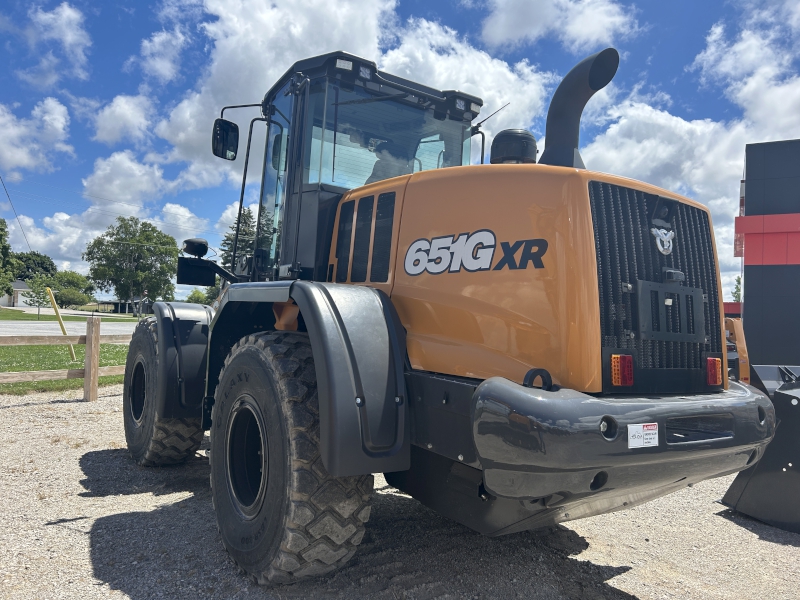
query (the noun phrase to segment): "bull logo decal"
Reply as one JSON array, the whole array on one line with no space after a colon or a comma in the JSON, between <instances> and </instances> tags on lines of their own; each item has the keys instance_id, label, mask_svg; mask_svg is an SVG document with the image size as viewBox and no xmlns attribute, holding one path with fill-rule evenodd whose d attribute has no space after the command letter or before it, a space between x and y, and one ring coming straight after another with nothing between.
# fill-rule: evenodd
<instances>
[{"instance_id":1,"label":"bull logo decal","mask_svg":"<svg viewBox=\"0 0 800 600\"><path fill-rule=\"evenodd\" d=\"M651 232L654 237L659 251L664 255L668 255L672 252L673 246L673 240L676 232L663 229L652 228Z\"/></svg>"}]
</instances>

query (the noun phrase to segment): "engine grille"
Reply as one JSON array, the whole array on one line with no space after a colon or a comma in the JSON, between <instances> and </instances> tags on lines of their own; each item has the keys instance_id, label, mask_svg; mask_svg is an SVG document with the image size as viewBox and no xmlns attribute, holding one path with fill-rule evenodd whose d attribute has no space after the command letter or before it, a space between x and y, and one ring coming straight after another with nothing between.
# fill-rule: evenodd
<instances>
[{"instance_id":1,"label":"engine grille","mask_svg":"<svg viewBox=\"0 0 800 600\"><path fill-rule=\"evenodd\" d=\"M641 369L702 369L703 352L722 352L716 266L709 221L706 212L679 202L672 221L675 233L672 252L667 256L658 251L651 229L651 218L659 196L602 182L593 181L588 184L597 257L600 303L600 316L603 347L635 350L638 357L637 367ZM704 297L705 343L640 339L638 318L637 281L662 282L664 267L682 271L687 279L682 286L702 289ZM666 327L674 327L679 301L666 308ZM697 310L690 300L688 310Z\"/></svg>"}]
</instances>

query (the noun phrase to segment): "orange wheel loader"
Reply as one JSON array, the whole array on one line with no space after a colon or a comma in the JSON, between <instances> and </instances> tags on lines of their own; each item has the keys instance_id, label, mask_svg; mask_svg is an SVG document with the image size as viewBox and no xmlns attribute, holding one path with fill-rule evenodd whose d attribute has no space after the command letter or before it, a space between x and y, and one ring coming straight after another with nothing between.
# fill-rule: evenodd
<instances>
[{"instance_id":1,"label":"orange wheel loader","mask_svg":"<svg viewBox=\"0 0 800 600\"><path fill-rule=\"evenodd\" d=\"M525 130L505 130L493 140L490 164L470 165L471 140L480 130L481 99L456 90L439 90L380 71L374 63L340 51L296 62L257 104L224 107L213 128L212 152L231 161L239 154L239 126L223 118L226 111L245 108L258 113L249 123L239 210L241 216L254 127L265 132L256 235L237 235L230 265L205 259L209 244L199 238L185 241L178 269L178 283L210 286L225 281L214 307L174 302L155 303L154 316L137 326L124 374L124 423L130 454L141 465L177 464L193 454L208 430L213 501L222 541L235 562L258 582L288 582L337 570L351 558L365 533L375 472L437 512L488 536L504 535L631 507L706 479L740 471L757 461L776 429L770 399L750 386L728 381L719 269L709 210L695 201L645 183L586 169L577 148L584 104L613 78L620 59L611 47L580 62L558 85L546 118L546 148L539 159L535 138Z\"/></svg>"}]
</instances>

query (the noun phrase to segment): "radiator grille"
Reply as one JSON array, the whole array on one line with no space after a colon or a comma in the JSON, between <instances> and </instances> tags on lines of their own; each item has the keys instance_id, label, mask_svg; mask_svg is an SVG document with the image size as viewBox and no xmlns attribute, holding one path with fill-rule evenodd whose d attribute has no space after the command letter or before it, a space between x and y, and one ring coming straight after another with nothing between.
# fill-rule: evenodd
<instances>
[{"instance_id":1,"label":"radiator grille","mask_svg":"<svg viewBox=\"0 0 800 600\"><path fill-rule=\"evenodd\" d=\"M651 217L659 196L593 180L589 185L589 191L597 256L602 342L603 347L635 350L638 355L638 369L701 369L703 352L721 352L720 316L716 266L709 221L706 212L679 202L673 220L675 235L672 252L667 256L658 251L651 229ZM639 339L638 306L635 293L637 280L662 283L662 271L665 267L682 271L686 277L685 286L702 289L707 300L704 304L706 343ZM667 328L677 327L675 319L667 322ZM689 310L698 310L688 300ZM668 315L674 314L670 308Z\"/></svg>"}]
</instances>

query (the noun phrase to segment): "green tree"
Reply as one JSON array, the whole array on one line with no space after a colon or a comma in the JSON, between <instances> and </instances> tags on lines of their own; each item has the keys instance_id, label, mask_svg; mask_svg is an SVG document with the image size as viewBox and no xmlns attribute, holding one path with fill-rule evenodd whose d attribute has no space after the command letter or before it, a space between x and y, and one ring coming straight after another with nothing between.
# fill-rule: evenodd
<instances>
[{"instance_id":1,"label":"green tree","mask_svg":"<svg viewBox=\"0 0 800 600\"><path fill-rule=\"evenodd\" d=\"M0 295L4 294L13 295L12 284L19 269L20 263L15 257L8 240L8 228L5 219L0 218Z\"/></svg>"},{"instance_id":2,"label":"green tree","mask_svg":"<svg viewBox=\"0 0 800 600\"><path fill-rule=\"evenodd\" d=\"M207 287L204 294L204 304L211 306L215 300L219 297L220 291L220 287L221 283L219 277L216 277L216 284L213 286Z\"/></svg>"},{"instance_id":3,"label":"green tree","mask_svg":"<svg viewBox=\"0 0 800 600\"><path fill-rule=\"evenodd\" d=\"M152 299L173 300L175 287L172 281L177 271L178 246L174 238L162 232L153 225L133 217L118 217L115 225L110 225L107 231L90 242L82 256L90 265L89 279L99 289L105 291L113 290L119 300L128 300L132 302L134 297L146 295Z\"/></svg>"},{"instance_id":4,"label":"green tree","mask_svg":"<svg viewBox=\"0 0 800 600\"><path fill-rule=\"evenodd\" d=\"M50 300L46 290L47 287L51 287L53 284L52 278L44 273L37 273L26 282L31 290L24 292L27 305L37 307L37 315L40 315L40 311L41 307L50 305Z\"/></svg>"},{"instance_id":5,"label":"green tree","mask_svg":"<svg viewBox=\"0 0 800 600\"><path fill-rule=\"evenodd\" d=\"M28 252L14 253L14 257L20 262L20 266L16 274L17 279L27 281L37 274L41 273L51 277L57 273L57 267L51 258L44 254L34 251Z\"/></svg>"},{"instance_id":6,"label":"green tree","mask_svg":"<svg viewBox=\"0 0 800 600\"><path fill-rule=\"evenodd\" d=\"M198 289L194 288L187 297L185 301L189 303L203 304L207 303L205 301L206 297L204 293Z\"/></svg>"},{"instance_id":7,"label":"green tree","mask_svg":"<svg viewBox=\"0 0 800 600\"><path fill-rule=\"evenodd\" d=\"M74 271L63 271L55 274L52 278L52 287L57 304L62 308L82 306L92 301L92 295L94 287L87 277Z\"/></svg>"},{"instance_id":8,"label":"green tree","mask_svg":"<svg viewBox=\"0 0 800 600\"><path fill-rule=\"evenodd\" d=\"M256 232L255 218L252 211L249 207L244 207L242 211L241 220L242 225L239 232L238 243L237 256L252 253ZM229 228L228 232L226 232L220 245L220 254L221 266L228 269L233 270L232 259L234 244L239 218L237 214L237 219Z\"/></svg>"},{"instance_id":9,"label":"green tree","mask_svg":"<svg viewBox=\"0 0 800 600\"><path fill-rule=\"evenodd\" d=\"M85 294L74 288L66 288L54 293L58 305L62 308L75 308L86 305L92 300L91 296Z\"/></svg>"},{"instance_id":10,"label":"green tree","mask_svg":"<svg viewBox=\"0 0 800 600\"><path fill-rule=\"evenodd\" d=\"M740 275L735 278L735 285L732 294L734 302L741 302L742 286L742 279Z\"/></svg>"}]
</instances>

